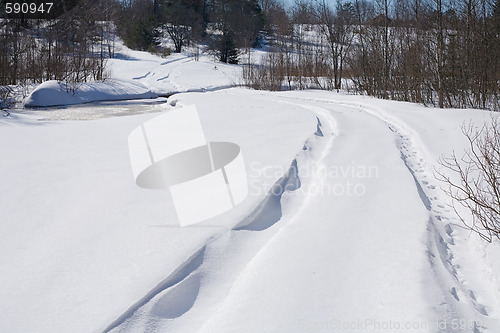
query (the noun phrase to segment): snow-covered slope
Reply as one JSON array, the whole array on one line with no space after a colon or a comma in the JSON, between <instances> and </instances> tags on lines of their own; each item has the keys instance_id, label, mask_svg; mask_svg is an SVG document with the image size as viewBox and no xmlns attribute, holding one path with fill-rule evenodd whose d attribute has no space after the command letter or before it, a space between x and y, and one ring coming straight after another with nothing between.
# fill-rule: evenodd
<instances>
[{"instance_id":1,"label":"snow-covered slope","mask_svg":"<svg viewBox=\"0 0 500 333\"><path fill-rule=\"evenodd\" d=\"M127 139L130 131L158 114L142 114L86 121L40 121L41 110L36 116L17 112L0 119L0 214L0 332L314 332L318 331L455 332L499 332L500 308L500 243L486 244L461 228L433 174L439 156L467 147L459 126L463 121L488 122L489 112L474 110L441 110L405 103L319 91L285 92L275 93L233 88L206 92L191 92L172 95L167 103L154 107L164 113L195 103L208 141L230 141L241 146L248 177L250 195L236 209L191 227L179 228L169 191L140 189L135 185L128 156ZM140 58L135 67L125 56L117 61L128 61L130 68L120 74L148 87L183 91L223 86L221 71L209 68L222 79L209 86L209 74L196 66L209 66L176 56L179 60L164 65L153 56L129 51L126 56ZM58 112L76 113L82 110L68 108ZM157 80L164 74L178 81Z\"/></svg>"},{"instance_id":2,"label":"snow-covered slope","mask_svg":"<svg viewBox=\"0 0 500 333\"><path fill-rule=\"evenodd\" d=\"M230 87L239 84L241 75L241 67L234 65L213 62L213 57L202 53L198 58L188 52L180 54L173 54L165 58L162 58L146 52L130 50L125 45L119 45L119 51L114 59L109 59L107 65L113 78L140 83L152 91L160 95L169 95L176 92L197 91L207 91Z\"/></svg>"}]
</instances>

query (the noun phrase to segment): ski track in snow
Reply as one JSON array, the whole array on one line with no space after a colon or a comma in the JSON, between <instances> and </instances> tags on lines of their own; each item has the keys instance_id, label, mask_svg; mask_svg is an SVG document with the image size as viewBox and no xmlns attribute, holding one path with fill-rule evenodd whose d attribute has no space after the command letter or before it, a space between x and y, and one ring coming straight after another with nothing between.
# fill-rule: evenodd
<instances>
[{"instance_id":1,"label":"ski track in snow","mask_svg":"<svg viewBox=\"0 0 500 333\"><path fill-rule=\"evenodd\" d=\"M203 284L204 277L213 274L205 265L206 253L208 248L214 247L213 252L225 252L214 245L219 243L228 244L234 243L238 233L250 233L250 243L253 239L262 244L234 273L228 272L231 281L224 288L223 298L227 294L252 259L286 224L279 225L283 214L281 201L284 195L301 187L298 163L315 163L315 167L321 167L322 161L328 153L334 141L336 127L334 117L328 109L308 104L312 102L333 107L337 105L361 110L377 118L385 124L394 134L397 147L401 153L401 160L415 181L415 188L429 214L427 226L427 255L432 278L441 292L442 303L434 306L434 310L440 319L466 318L471 305L476 311L475 318L488 317L488 312L485 306L477 300L476 292L466 287L460 269L460 265L454 261L453 248L455 244L453 226L454 216L439 199L439 186L424 158L423 148L418 146L414 137L404 125L386 115L381 109L369 105L340 101L294 97L277 98L264 95L251 97L275 102L289 104L307 109L317 117L317 126L316 130L293 159L286 175L277 180L267 195L246 218L239 222L230 230L226 230L208 240L202 248L197 251L167 277L108 326L104 331L133 331L134 323L147 322L149 327L153 329L162 321L179 317L193 309ZM304 198L286 223L291 223L300 212L315 197L311 195ZM319 157L313 158L303 155L310 150L320 148ZM214 303L214 313L224 299L217 299ZM474 327L474 333L484 332L487 327ZM259 234L265 230L267 234L263 241ZM448 326L443 332L454 332ZM323 181L312 178L310 183ZM289 102L295 99L301 102ZM237 252L230 255L238 256Z\"/></svg>"},{"instance_id":2,"label":"ski track in snow","mask_svg":"<svg viewBox=\"0 0 500 333\"><path fill-rule=\"evenodd\" d=\"M151 68L146 74L131 78L134 80L138 80L149 89L154 91L155 84L150 83L150 81L155 82L161 82L166 85L170 85L174 91L178 91L182 89L179 85L172 81L170 77L172 73L180 74L178 71L174 72L174 71L179 65L193 61L187 56L183 56L176 59L171 60L162 62ZM162 73L165 71L161 68L164 66L173 64L174 63L179 63L172 66L169 72L161 77L157 78L157 72Z\"/></svg>"},{"instance_id":3,"label":"ski track in snow","mask_svg":"<svg viewBox=\"0 0 500 333\"><path fill-rule=\"evenodd\" d=\"M141 76L131 78L134 80L138 80L147 78L150 74L151 76L151 72L149 70L147 73Z\"/></svg>"},{"instance_id":4,"label":"ski track in snow","mask_svg":"<svg viewBox=\"0 0 500 333\"><path fill-rule=\"evenodd\" d=\"M210 273L205 270L203 266L207 248L229 233L257 232L254 238L258 238L258 233L269 229L280 221L282 216L282 207L281 202L283 195L290 191L294 191L301 187L298 163L299 157L310 149L322 148L320 156L315 162L305 158L306 162L315 163L315 168L321 168L321 163L331 146L335 135L334 131L335 127L333 118L327 110L322 108L274 100L275 102L293 104L307 109L313 112L317 120L316 130L304 144L303 148L293 160L286 174L275 182L266 196L249 215L230 230L226 230L208 240L203 247L193 254L162 281L143 297L129 308L106 328L103 332L126 332L135 331L134 324L147 322L147 326L153 330L157 329L155 321L180 317L194 306L201 287L203 276ZM301 204L298 210L299 212L313 198L309 195ZM270 241L279 229L272 232L266 243ZM325 135L324 123L328 124L327 129L329 133ZM327 142L313 142L318 138ZM235 275L240 274L244 269L240 269ZM218 300L219 304L223 300ZM247 262L251 261L251 257Z\"/></svg>"}]
</instances>

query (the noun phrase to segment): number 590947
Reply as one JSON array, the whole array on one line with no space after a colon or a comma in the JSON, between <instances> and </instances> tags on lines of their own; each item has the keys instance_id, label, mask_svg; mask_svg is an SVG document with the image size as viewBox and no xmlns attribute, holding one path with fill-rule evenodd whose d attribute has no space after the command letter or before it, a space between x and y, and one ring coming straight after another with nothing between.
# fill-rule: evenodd
<instances>
[{"instance_id":1,"label":"number 590947","mask_svg":"<svg viewBox=\"0 0 500 333\"><path fill-rule=\"evenodd\" d=\"M36 3L28 3L6 2L5 5L5 13L10 14L22 14L49 13L54 3L40 3L39 5Z\"/></svg>"}]
</instances>

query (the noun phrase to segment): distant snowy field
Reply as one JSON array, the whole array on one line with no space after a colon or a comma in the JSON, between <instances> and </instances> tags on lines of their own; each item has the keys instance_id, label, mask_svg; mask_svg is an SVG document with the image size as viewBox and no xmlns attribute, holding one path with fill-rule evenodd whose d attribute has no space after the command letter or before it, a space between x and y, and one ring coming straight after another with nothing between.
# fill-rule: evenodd
<instances>
[{"instance_id":1,"label":"distant snowy field","mask_svg":"<svg viewBox=\"0 0 500 333\"><path fill-rule=\"evenodd\" d=\"M373 331L396 332L500 332L500 242L486 244L461 228L433 175L439 155L462 151L467 145L459 126L470 119L479 124L490 119L489 112L476 110L442 110L405 103L319 91L302 91L274 93L227 87L235 83L240 67L215 64L204 58L197 63L184 54L163 59L143 52L123 50L122 56L110 62L114 78L132 86L139 85L152 93L185 92L171 96L166 103L112 102L92 104L82 107L16 112L0 119L0 210L2 218L0 237L0 332L356 332ZM191 227L179 228L169 191L139 189L133 181L126 140L131 130L157 115L195 103L208 141L232 141L242 148L250 187L247 199L232 211ZM107 119L99 119L99 109L107 111Z\"/></svg>"}]
</instances>

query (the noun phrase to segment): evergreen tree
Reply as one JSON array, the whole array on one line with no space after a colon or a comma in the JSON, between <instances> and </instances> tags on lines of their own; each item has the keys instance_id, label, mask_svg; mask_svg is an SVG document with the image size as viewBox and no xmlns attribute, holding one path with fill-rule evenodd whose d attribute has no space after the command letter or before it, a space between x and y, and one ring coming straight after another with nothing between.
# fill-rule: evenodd
<instances>
[{"instance_id":1,"label":"evergreen tree","mask_svg":"<svg viewBox=\"0 0 500 333\"><path fill-rule=\"evenodd\" d=\"M154 14L155 4L148 0L139 0L127 7L123 8L119 19L117 23L118 33L123 40L125 45L133 49L143 50L147 50L158 45L160 34L158 28L159 24Z\"/></svg>"},{"instance_id":2,"label":"evergreen tree","mask_svg":"<svg viewBox=\"0 0 500 333\"><path fill-rule=\"evenodd\" d=\"M258 38L259 31L263 28L264 22L264 16L260 7L256 0L210 0L209 5L209 20L221 34L212 42L212 47L217 53L221 62L226 62L237 63L237 48L249 48L255 45Z\"/></svg>"}]
</instances>

